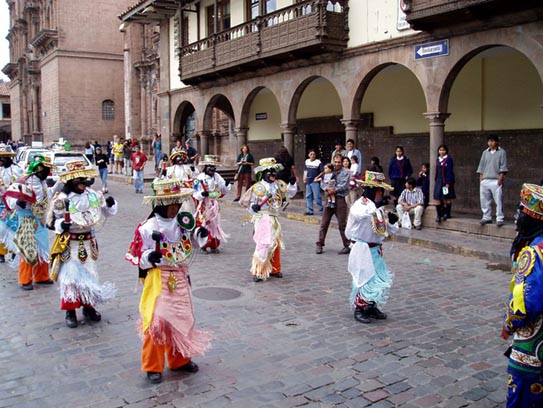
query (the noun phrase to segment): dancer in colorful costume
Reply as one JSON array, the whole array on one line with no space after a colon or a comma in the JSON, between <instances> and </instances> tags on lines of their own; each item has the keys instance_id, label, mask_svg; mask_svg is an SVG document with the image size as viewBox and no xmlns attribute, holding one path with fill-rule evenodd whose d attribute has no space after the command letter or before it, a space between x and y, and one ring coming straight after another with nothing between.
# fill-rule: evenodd
<instances>
[{"instance_id":1,"label":"dancer in colorful costume","mask_svg":"<svg viewBox=\"0 0 543 408\"><path fill-rule=\"evenodd\" d=\"M259 165L254 170L257 182L248 190L244 194L240 201L241 205L247 207L253 216L251 221L254 225L253 239L256 245L252 260L251 272L254 282L261 282L271 276L279 278L283 277L281 266L280 251L283 246L281 224L279 223L278 212L286 203L287 198L293 198L297 191L296 177L290 177L288 184L281 180L276 180L277 171L282 170L284 165L276 162L275 158L264 158L259 161Z\"/></svg>"},{"instance_id":2,"label":"dancer in colorful costume","mask_svg":"<svg viewBox=\"0 0 543 408\"><path fill-rule=\"evenodd\" d=\"M543 407L543 187L532 184L524 184L521 189L518 216L516 221L517 233L512 245L511 252L513 263L513 277L510 284L511 292L506 308L503 325L502 336L506 340L513 334L512 345L506 353L509 357L508 374L507 407Z\"/></svg>"},{"instance_id":3,"label":"dancer in colorful costume","mask_svg":"<svg viewBox=\"0 0 543 408\"><path fill-rule=\"evenodd\" d=\"M185 187L192 187L192 180L196 175L192 169L190 165L187 164L188 157L186 152L182 150L172 153L169 159L171 164L167 169L166 176L168 178L173 178L183 180Z\"/></svg>"},{"instance_id":4,"label":"dancer in colorful costume","mask_svg":"<svg viewBox=\"0 0 543 408\"><path fill-rule=\"evenodd\" d=\"M385 177L383 173L366 171L362 180L357 180L358 185L364 188L364 194L361 198L357 199L350 209L345 234L353 243L349 256L348 269L352 276L352 289L350 297L350 301L354 308L354 318L361 323L371 323L370 318L381 319L386 319L386 314L380 311L377 306L383 305L387 300L393 277L384 260L382 242L388 236L398 231L397 221L398 217L392 213L387 213L384 206L390 197L383 197L384 190L393 191L393 187L384 183Z\"/></svg>"},{"instance_id":5,"label":"dancer in colorful costume","mask_svg":"<svg viewBox=\"0 0 543 408\"><path fill-rule=\"evenodd\" d=\"M199 367L191 361L191 357L203 354L209 345L211 334L195 329L188 264L193 248L191 237L196 222L190 212L179 212L183 203L191 198L193 189L183 188L183 181L176 179L155 179L152 184L153 195L144 197L144 204L153 204L153 209L147 220L137 226L134 238L124 259L139 267L139 277L143 279L144 285L139 307L141 318L138 323L139 333L143 340L142 353L142 371L146 372L147 378L152 383L161 383L166 354L169 370L196 373ZM205 230L201 230L199 234L205 234Z\"/></svg>"},{"instance_id":6,"label":"dancer in colorful costume","mask_svg":"<svg viewBox=\"0 0 543 408\"><path fill-rule=\"evenodd\" d=\"M9 250L15 253L16 249L13 243L13 239L17 228L16 217L14 213L7 210L3 201L3 199L0 203L0 263L5 263L5 256ZM0 147L0 194L4 194L8 187L23 175L23 171L18 165L14 164L12 160L15 154L9 145L1 144Z\"/></svg>"},{"instance_id":7,"label":"dancer in colorful costume","mask_svg":"<svg viewBox=\"0 0 543 408\"><path fill-rule=\"evenodd\" d=\"M11 187L15 186L15 188L9 188L4 195L4 202L9 211L15 210L17 218L17 229L13 238L13 242L19 259L18 280L22 290L33 290L33 282L41 284L54 284L49 275L49 250L48 235L44 218L49 205L46 180L53 166L49 157L37 155L29 165L25 176L20 179L18 183L13 183ZM30 198L28 194L18 195L17 190L21 190L20 183L26 185L32 193Z\"/></svg>"},{"instance_id":8,"label":"dancer in colorful costume","mask_svg":"<svg viewBox=\"0 0 543 408\"><path fill-rule=\"evenodd\" d=\"M78 326L76 309L83 306L83 316L87 319L93 321L101 321L101 314L95 310L96 305L107 302L115 296L116 290L111 282L99 283L97 261L99 257L98 245L95 234L95 225L105 217L113 216L117 213L118 207L113 197L104 198L102 192L89 188L93 181L93 177L98 176L95 168L86 169L83 161L73 161L66 163L67 171L60 175L60 182L65 183L61 192L53 198L48 220L48 225L52 225L57 236L51 249L51 276L60 283L61 309L66 311L65 322L68 327L73 328Z\"/></svg>"},{"instance_id":9,"label":"dancer in colorful costume","mask_svg":"<svg viewBox=\"0 0 543 408\"><path fill-rule=\"evenodd\" d=\"M217 166L220 166L220 160L218 156L214 155L204 155L203 160L200 161L199 165L204 166L203 172L198 175L194 182L194 191L193 198L198 202L195 215L197 228L206 228L208 233L206 241L200 243L201 253L208 253L208 248L210 253L218 253L221 241L226 241L228 235L224 233L221 226L220 207L218 199L224 196L231 188L230 182L223 179L221 175L216 172Z\"/></svg>"}]
</instances>

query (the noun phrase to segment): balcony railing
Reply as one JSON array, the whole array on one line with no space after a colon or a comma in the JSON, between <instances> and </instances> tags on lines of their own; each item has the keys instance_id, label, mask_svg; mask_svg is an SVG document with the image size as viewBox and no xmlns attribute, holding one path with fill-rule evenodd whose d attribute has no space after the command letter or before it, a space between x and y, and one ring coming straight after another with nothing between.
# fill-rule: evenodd
<instances>
[{"instance_id":1,"label":"balcony railing","mask_svg":"<svg viewBox=\"0 0 543 408\"><path fill-rule=\"evenodd\" d=\"M328 52L339 52L347 46L348 34L347 11L345 6L337 7L341 2L331 2L323 0L306 0L223 31L179 49L181 80L188 84L195 84L218 76L238 72L244 68L249 69L264 65L273 65L290 60ZM326 10L331 3L335 4L334 11Z\"/></svg>"},{"instance_id":2,"label":"balcony railing","mask_svg":"<svg viewBox=\"0 0 543 408\"><path fill-rule=\"evenodd\" d=\"M483 24L487 26L489 21L493 25L500 25L500 19L508 25L524 21L531 21L540 18L543 7L541 0L524 0L520 1L502 0L403 0L408 22L415 30L447 30L455 26L472 24L479 25Z\"/></svg>"}]
</instances>

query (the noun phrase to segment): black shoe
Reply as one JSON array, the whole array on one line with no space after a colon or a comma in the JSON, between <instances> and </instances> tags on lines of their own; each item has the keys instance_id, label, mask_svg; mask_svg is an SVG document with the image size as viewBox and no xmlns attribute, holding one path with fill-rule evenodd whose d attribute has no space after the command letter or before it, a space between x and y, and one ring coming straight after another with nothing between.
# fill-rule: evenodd
<instances>
[{"instance_id":1,"label":"black shoe","mask_svg":"<svg viewBox=\"0 0 543 408\"><path fill-rule=\"evenodd\" d=\"M368 306L365 311L365 314L369 317L371 317L377 319L386 319L387 315L379 310L375 304L374 302L373 304Z\"/></svg>"},{"instance_id":2,"label":"black shoe","mask_svg":"<svg viewBox=\"0 0 543 408\"><path fill-rule=\"evenodd\" d=\"M497 221L496 223L497 227L502 227L504 225L504 221Z\"/></svg>"},{"instance_id":3,"label":"black shoe","mask_svg":"<svg viewBox=\"0 0 543 408\"><path fill-rule=\"evenodd\" d=\"M323 246L319 244L317 244L316 249L316 254L322 254L323 252Z\"/></svg>"},{"instance_id":4,"label":"black shoe","mask_svg":"<svg viewBox=\"0 0 543 408\"><path fill-rule=\"evenodd\" d=\"M446 221L448 218L447 214L444 214L442 218L443 221Z\"/></svg>"},{"instance_id":5,"label":"black shoe","mask_svg":"<svg viewBox=\"0 0 543 408\"><path fill-rule=\"evenodd\" d=\"M33 285L32 283L28 283L28 284L21 285L21 287L24 291L28 291L33 290Z\"/></svg>"},{"instance_id":6,"label":"black shoe","mask_svg":"<svg viewBox=\"0 0 543 408\"><path fill-rule=\"evenodd\" d=\"M210 253L216 254L220 253L220 250L217 248L210 248Z\"/></svg>"},{"instance_id":7,"label":"black shoe","mask_svg":"<svg viewBox=\"0 0 543 408\"><path fill-rule=\"evenodd\" d=\"M339 250L338 255L344 254L348 254L350 253L350 249L349 247L344 247L340 252Z\"/></svg>"},{"instance_id":8,"label":"black shoe","mask_svg":"<svg viewBox=\"0 0 543 408\"><path fill-rule=\"evenodd\" d=\"M207 249L205 248L200 248L200 252L203 254L208 254Z\"/></svg>"},{"instance_id":9,"label":"black shoe","mask_svg":"<svg viewBox=\"0 0 543 408\"><path fill-rule=\"evenodd\" d=\"M481 219L480 222L481 225L490 224L492 223L492 220L488 219Z\"/></svg>"},{"instance_id":10,"label":"black shoe","mask_svg":"<svg viewBox=\"0 0 543 408\"><path fill-rule=\"evenodd\" d=\"M173 369L171 369L171 371L182 372L195 373L199 371L199 366L191 361L186 364L177 368Z\"/></svg>"},{"instance_id":11,"label":"black shoe","mask_svg":"<svg viewBox=\"0 0 543 408\"><path fill-rule=\"evenodd\" d=\"M234 199L233 202L237 202L240 201L240 198L238 197Z\"/></svg>"},{"instance_id":12,"label":"black shoe","mask_svg":"<svg viewBox=\"0 0 543 408\"><path fill-rule=\"evenodd\" d=\"M303 214L306 215L310 215L311 216L315 214L312 212L307 211Z\"/></svg>"},{"instance_id":13,"label":"black shoe","mask_svg":"<svg viewBox=\"0 0 543 408\"><path fill-rule=\"evenodd\" d=\"M68 328L76 328L78 325L78 323L75 310L70 310L66 311L66 313L65 322Z\"/></svg>"},{"instance_id":14,"label":"black shoe","mask_svg":"<svg viewBox=\"0 0 543 408\"><path fill-rule=\"evenodd\" d=\"M258 282L262 282L264 280L256 276L253 276L253 282L258 283Z\"/></svg>"},{"instance_id":15,"label":"black shoe","mask_svg":"<svg viewBox=\"0 0 543 408\"><path fill-rule=\"evenodd\" d=\"M94 309L95 308L87 307L83 307L83 314L85 318L96 322L101 320L101 314Z\"/></svg>"},{"instance_id":16,"label":"black shoe","mask_svg":"<svg viewBox=\"0 0 543 408\"><path fill-rule=\"evenodd\" d=\"M435 220L436 223L441 223L441 217L439 216L437 216Z\"/></svg>"},{"instance_id":17,"label":"black shoe","mask_svg":"<svg viewBox=\"0 0 543 408\"><path fill-rule=\"evenodd\" d=\"M156 384L162 382L162 373L152 372L147 372L147 378L149 382Z\"/></svg>"},{"instance_id":18,"label":"black shoe","mask_svg":"<svg viewBox=\"0 0 543 408\"><path fill-rule=\"evenodd\" d=\"M49 279L44 281L34 282L37 284L49 285L54 284L54 281L51 279Z\"/></svg>"},{"instance_id":19,"label":"black shoe","mask_svg":"<svg viewBox=\"0 0 543 408\"><path fill-rule=\"evenodd\" d=\"M357 307L356 306L354 313L354 317L357 321L362 323L367 324L371 323L371 321L364 311L361 309Z\"/></svg>"},{"instance_id":20,"label":"black shoe","mask_svg":"<svg viewBox=\"0 0 543 408\"><path fill-rule=\"evenodd\" d=\"M273 274L271 274L272 277L279 278L283 278L283 275L280 271L279 273Z\"/></svg>"},{"instance_id":21,"label":"black shoe","mask_svg":"<svg viewBox=\"0 0 543 408\"><path fill-rule=\"evenodd\" d=\"M0 263L5 263L5 257L4 255L0 255Z\"/></svg>"}]
</instances>

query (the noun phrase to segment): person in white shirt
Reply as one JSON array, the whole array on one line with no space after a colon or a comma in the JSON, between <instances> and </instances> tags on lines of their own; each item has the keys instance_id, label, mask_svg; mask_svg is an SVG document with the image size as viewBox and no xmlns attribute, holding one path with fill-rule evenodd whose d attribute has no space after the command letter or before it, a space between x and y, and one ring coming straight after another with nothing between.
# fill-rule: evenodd
<instances>
[{"instance_id":1,"label":"person in white shirt","mask_svg":"<svg viewBox=\"0 0 543 408\"><path fill-rule=\"evenodd\" d=\"M404 212L414 216L413 224L418 231L422 228L422 217L424 210L424 196L421 190L416 188L416 180L410 176L405 183L405 189L400 196L396 207L401 224L402 222Z\"/></svg>"}]
</instances>

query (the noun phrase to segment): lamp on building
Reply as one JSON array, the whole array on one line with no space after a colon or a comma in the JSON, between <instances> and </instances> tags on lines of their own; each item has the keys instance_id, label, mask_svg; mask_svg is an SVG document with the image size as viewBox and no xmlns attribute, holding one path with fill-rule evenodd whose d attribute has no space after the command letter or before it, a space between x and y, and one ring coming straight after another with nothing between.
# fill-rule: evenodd
<instances>
[{"instance_id":1,"label":"lamp on building","mask_svg":"<svg viewBox=\"0 0 543 408\"><path fill-rule=\"evenodd\" d=\"M151 5L151 6L146 7L142 12L142 14L149 14L154 12L157 10L154 8L155 7Z\"/></svg>"},{"instance_id":2,"label":"lamp on building","mask_svg":"<svg viewBox=\"0 0 543 408\"><path fill-rule=\"evenodd\" d=\"M119 31L121 32L124 32L127 27L128 27L129 23L125 21L124 23L123 21L119 27Z\"/></svg>"}]
</instances>

